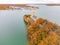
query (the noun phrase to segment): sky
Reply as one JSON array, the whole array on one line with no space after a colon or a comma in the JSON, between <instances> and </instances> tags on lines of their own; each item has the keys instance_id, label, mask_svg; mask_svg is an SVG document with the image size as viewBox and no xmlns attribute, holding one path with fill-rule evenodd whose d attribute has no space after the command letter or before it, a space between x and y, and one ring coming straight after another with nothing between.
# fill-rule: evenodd
<instances>
[{"instance_id":1,"label":"sky","mask_svg":"<svg viewBox=\"0 0 60 45\"><path fill-rule=\"evenodd\" d=\"M42 3L45 4L50 3L48 4L52 3L59 4L60 2L60 0L0 0L0 4L30 4L30 3L34 4L38 3L38 4Z\"/></svg>"}]
</instances>

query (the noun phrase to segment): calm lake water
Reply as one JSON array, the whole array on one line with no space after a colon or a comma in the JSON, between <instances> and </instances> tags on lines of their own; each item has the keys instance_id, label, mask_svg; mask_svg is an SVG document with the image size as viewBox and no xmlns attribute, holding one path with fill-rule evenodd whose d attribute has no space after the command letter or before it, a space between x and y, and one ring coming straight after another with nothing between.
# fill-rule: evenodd
<instances>
[{"instance_id":1,"label":"calm lake water","mask_svg":"<svg viewBox=\"0 0 60 45\"><path fill-rule=\"evenodd\" d=\"M26 26L23 20L24 13L25 14L31 14L32 12L36 12L36 16L43 18L58 24L59 26L60 24L60 20L59 22L60 18L60 6L50 6L40 5L36 5L40 7L40 9L36 10L0 10L0 45L27 45L27 38L26 34L27 34L26 30Z\"/></svg>"}]
</instances>

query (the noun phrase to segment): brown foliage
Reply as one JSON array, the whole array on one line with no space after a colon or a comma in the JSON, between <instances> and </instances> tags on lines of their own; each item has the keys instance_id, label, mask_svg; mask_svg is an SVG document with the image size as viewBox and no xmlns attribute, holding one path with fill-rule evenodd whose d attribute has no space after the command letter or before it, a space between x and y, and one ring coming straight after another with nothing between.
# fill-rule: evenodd
<instances>
[{"instance_id":1,"label":"brown foliage","mask_svg":"<svg viewBox=\"0 0 60 45\"><path fill-rule=\"evenodd\" d=\"M60 39L60 35L59 37L60 34L59 30L60 32L60 28L58 28L59 26L53 23L46 20L42 18L37 18L39 19L35 19L37 20L35 21L28 26L27 27L27 33L28 41L30 45L60 45L59 43ZM57 33L58 31L59 33ZM57 30L57 31L56 32L56 30ZM59 34L59 35L58 36L58 34Z\"/></svg>"}]
</instances>

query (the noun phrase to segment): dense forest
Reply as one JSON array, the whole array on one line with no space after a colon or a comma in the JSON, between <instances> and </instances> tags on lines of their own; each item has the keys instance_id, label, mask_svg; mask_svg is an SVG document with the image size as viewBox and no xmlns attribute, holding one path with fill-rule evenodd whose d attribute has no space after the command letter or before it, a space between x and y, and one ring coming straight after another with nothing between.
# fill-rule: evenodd
<instances>
[{"instance_id":1,"label":"dense forest","mask_svg":"<svg viewBox=\"0 0 60 45\"><path fill-rule=\"evenodd\" d=\"M58 24L53 23L46 19L42 18L36 18L35 20L31 18L31 15L24 15L24 20L27 26L26 25L27 29L26 28L27 32L28 45L60 45L60 26L56 25Z\"/></svg>"}]
</instances>

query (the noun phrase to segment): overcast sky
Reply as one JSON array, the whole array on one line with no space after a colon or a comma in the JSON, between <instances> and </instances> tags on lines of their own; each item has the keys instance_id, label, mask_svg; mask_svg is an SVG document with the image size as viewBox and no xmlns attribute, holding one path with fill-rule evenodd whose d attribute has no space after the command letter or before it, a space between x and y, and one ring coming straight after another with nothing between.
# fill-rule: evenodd
<instances>
[{"instance_id":1,"label":"overcast sky","mask_svg":"<svg viewBox=\"0 0 60 45\"><path fill-rule=\"evenodd\" d=\"M37 3L60 3L60 0L0 0L0 3L6 4L10 4L11 2L11 4L18 3L20 4L21 2L21 4L32 3L32 4Z\"/></svg>"}]
</instances>

